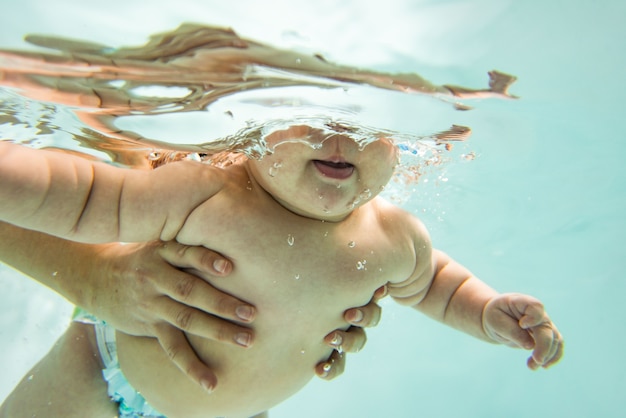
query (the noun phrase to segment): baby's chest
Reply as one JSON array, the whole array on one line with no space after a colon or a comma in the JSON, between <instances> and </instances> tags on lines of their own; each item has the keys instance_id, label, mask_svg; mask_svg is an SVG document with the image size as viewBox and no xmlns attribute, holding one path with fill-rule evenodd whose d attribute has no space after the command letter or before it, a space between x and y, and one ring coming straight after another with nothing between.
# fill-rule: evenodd
<instances>
[{"instance_id":1,"label":"baby's chest","mask_svg":"<svg viewBox=\"0 0 626 418\"><path fill-rule=\"evenodd\" d=\"M309 310L317 311L321 308L338 315L348 308L364 305L369 301L377 288L390 281L396 281L407 272L402 269L394 250L368 240L326 236L316 237L310 234L287 234L275 239L271 251L259 250L248 253L244 262L246 271L241 271L248 285L246 290L257 296L263 294L275 309L278 305L301 312Z\"/></svg>"}]
</instances>

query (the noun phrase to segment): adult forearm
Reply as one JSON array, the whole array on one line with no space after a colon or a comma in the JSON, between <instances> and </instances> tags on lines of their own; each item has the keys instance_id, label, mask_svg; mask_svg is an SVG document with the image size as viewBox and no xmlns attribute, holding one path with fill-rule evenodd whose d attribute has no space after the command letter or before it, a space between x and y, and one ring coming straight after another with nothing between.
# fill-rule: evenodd
<instances>
[{"instance_id":1,"label":"adult forearm","mask_svg":"<svg viewBox=\"0 0 626 418\"><path fill-rule=\"evenodd\" d=\"M86 261L92 259L91 255L98 251L102 246L75 243L34 231L24 229L0 221L0 261L29 276L63 296L72 303L82 305L84 300L89 297L88 291L89 287L85 285L85 281L89 279L89 266Z\"/></svg>"}]
</instances>

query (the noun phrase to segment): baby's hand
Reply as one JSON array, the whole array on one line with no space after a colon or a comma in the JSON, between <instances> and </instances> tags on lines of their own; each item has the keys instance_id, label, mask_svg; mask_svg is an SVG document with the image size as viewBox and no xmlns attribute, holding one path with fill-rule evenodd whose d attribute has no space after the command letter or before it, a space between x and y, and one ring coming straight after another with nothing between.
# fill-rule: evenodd
<instances>
[{"instance_id":1,"label":"baby's hand","mask_svg":"<svg viewBox=\"0 0 626 418\"><path fill-rule=\"evenodd\" d=\"M495 341L510 346L533 350L532 355L527 362L528 368L535 370L540 367L547 368L559 361L563 354L563 338L545 311L542 303L533 297L521 294L502 294L491 299L486 305L483 312L483 327L487 335Z\"/></svg>"}]
</instances>

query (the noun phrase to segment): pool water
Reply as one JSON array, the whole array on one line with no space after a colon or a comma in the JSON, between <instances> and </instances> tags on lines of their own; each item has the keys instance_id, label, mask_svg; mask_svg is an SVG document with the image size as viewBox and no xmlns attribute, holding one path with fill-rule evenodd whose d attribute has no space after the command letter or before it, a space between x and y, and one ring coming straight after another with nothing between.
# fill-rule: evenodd
<instances>
[{"instance_id":1,"label":"pool water","mask_svg":"<svg viewBox=\"0 0 626 418\"><path fill-rule=\"evenodd\" d=\"M428 182L421 182L404 206L420 216L429 228L435 246L445 250L498 290L531 293L543 301L566 340L564 360L549 371L530 372L525 367L526 353L475 341L385 299L382 324L368 332L369 340L364 352L349 356L346 374L331 383L315 380L301 392L273 410L271 417L432 417L619 417L626 379L626 365L620 354L626 339L622 303L626 282L622 279L626 258L622 237L626 232L626 178L623 161L626 143L621 127L621 103L626 92L624 47L626 4L620 1L520 2L494 0L351 2L313 2L277 1L258 6L252 1L230 3L179 1L175 3L109 1L104 5L81 7L78 1L39 2L25 0L0 13L0 48L29 48L21 39L25 33L51 34L115 45L141 45L150 34L172 29L187 21L234 27L241 35L285 47L323 54L330 61L387 72L416 72L436 84L485 86L487 70L497 69L519 76L511 90L520 100L479 100L470 112L454 112L445 123L472 127L473 134L458 152L473 152L474 160L459 159L442 167ZM3 267L0 272L2 290L0 321L0 398L5 397L30 366L45 353L67 323L71 307L60 298ZM403 129L419 121L419 114L400 98L386 115L386 123Z\"/></svg>"}]
</instances>

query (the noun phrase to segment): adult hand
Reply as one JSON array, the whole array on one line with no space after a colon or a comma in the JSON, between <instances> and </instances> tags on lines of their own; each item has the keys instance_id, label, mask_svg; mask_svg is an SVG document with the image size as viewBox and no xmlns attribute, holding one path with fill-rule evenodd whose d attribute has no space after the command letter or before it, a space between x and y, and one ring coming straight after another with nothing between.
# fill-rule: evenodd
<instances>
[{"instance_id":1,"label":"adult hand","mask_svg":"<svg viewBox=\"0 0 626 418\"><path fill-rule=\"evenodd\" d=\"M335 349L327 360L316 365L315 370L317 376L326 380L331 380L342 374L345 368L345 353L357 353L363 348L366 342L366 334L363 328L370 327L374 327L379 323L381 315L381 309L377 302L387 295L387 287L383 286L376 290L371 300L367 305L360 307L348 309L344 314L344 318L347 324L351 325L346 331L336 330L328 334L324 339L327 345Z\"/></svg>"},{"instance_id":2,"label":"adult hand","mask_svg":"<svg viewBox=\"0 0 626 418\"><path fill-rule=\"evenodd\" d=\"M116 244L101 245L99 252L101 263L95 264L96 268L90 275L91 286L84 286L90 293L82 306L98 317L105 320L118 330L131 335L156 337L162 347L176 365L193 380L210 390L215 387L217 380L212 370L198 358L182 331L206 338L247 348L253 344L253 332L229 320L247 323L253 322L256 312L254 307L216 289L192 272L221 278L231 272L232 266L228 260L216 253L201 247L190 247L174 242L152 242L150 243Z\"/></svg>"}]
</instances>

